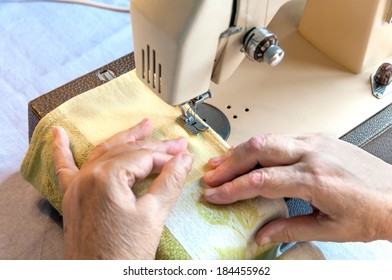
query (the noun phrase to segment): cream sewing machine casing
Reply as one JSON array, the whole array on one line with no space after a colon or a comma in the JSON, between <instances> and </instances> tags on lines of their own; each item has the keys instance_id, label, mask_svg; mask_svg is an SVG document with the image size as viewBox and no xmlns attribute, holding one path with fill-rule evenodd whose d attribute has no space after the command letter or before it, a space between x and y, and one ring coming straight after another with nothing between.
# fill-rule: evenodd
<instances>
[{"instance_id":1,"label":"cream sewing machine casing","mask_svg":"<svg viewBox=\"0 0 392 280\"><path fill-rule=\"evenodd\" d=\"M168 0L164 1L144 0L131 0L131 12L137 73L139 78L167 103L180 106L189 101L192 109L212 94L213 98L206 101L228 118L231 128L229 144L237 144L256 134L269 132L290 133L323 132L340 137L388 105L392 102L391 85L382 86L384 98L376 98L372 93L371 77L383 62L392 63L392 0L281 0L277 1L269 0ZM213 124L216 115L207 113L206 122ZM187 106L182 106L185 117L192 117ZM283 57L283 48L285 55L281 63L276 67L268 66L278 64ZM196 124L196 132L205 128ZM268 63L254 63L254 60Z\"/></svg>"}]
</instances>

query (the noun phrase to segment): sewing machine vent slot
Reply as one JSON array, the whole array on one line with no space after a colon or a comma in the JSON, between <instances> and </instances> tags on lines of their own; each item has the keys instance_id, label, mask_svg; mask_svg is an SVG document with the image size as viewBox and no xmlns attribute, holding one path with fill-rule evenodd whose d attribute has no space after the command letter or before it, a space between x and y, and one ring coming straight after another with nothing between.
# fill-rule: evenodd
<instances>
[{"instance_id":1,"label":"sewing machine vent slot","mask_svg":"<svg viewBox=\"0 0 392 280\"><path fill-rule=\"evenodd\" d=\"M149 45L148 46L147 44L146 49L142 49L142 77L145 81L146 79L147 84L151 85L153 89L156 89L158 93L161 93L162 73L162 67L160 63L157 63L157 61L156 57L157 57L155 49L151 49Z\"/></svg>"},{"instance_id":2,"label":"sewing machine vent slot","mask_svg":"<svg viewBox=\"0 0 392 280\"><path fill-rule=\"evenodd\" d=\"M161 93L162 77L162 69L161 64L158 64L158 82L159 80L158 85L158 92Z\"/></svg>"}]
</instances>

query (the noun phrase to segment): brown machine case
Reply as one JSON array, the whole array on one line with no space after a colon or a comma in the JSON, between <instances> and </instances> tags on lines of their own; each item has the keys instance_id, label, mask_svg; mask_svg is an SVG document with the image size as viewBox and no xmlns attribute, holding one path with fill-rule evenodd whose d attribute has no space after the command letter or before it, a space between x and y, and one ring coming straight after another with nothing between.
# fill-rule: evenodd
<instances>
[{"instance_id":1,"label":"brown machine case","mask_svg":"<svg viewBox=\"0 0 392 280\"><path fill-rule=\"evenodd\" d=\"M41 119L48 113L63 103L75 96L83 93L89 90L99 86L111 80L112 79L130 71L135 68L134 57L133 52L114 61L80 77L64 85L38 97L28 103L29 141L31 138L34 130L40 119Z\"/></svg>"}]
</instances>

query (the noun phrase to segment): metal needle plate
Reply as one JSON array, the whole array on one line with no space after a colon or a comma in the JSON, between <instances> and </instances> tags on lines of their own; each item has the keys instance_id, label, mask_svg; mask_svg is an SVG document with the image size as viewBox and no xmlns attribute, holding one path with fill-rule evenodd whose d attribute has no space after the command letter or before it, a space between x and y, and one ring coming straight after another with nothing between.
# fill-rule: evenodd
<instances>
[{"instance_id":1,"label":"metal needle plate","mask_svg":"<svg viewBox=\"0 0 392 280\"><path fill-rule=\"evenodd\" d=\"M197 115L225 140L227 140L230 134L230 123L228 119L224 113L217 108L216 107L204 102L199 105L197 109Z\"/></svg>"}]
</instances>

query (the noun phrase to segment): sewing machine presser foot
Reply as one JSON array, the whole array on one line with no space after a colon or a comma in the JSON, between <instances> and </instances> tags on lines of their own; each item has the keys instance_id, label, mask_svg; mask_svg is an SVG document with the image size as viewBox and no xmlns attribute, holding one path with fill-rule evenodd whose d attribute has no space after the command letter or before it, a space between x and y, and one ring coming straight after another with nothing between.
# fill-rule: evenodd
<instances>
[{"instance_id":1,"label":"sewing machine presser foot","mask_svg":"<svg viewBox=\"0 0 392 280\"><path fill-rule=\"evenodd\" d=\"M176 118L176 121L180 123L187 131L194 135L198 135L199 132L206 131L209 127L202 122L198 119L197 114L197 107L208 98L210 98L212 95L210 91L208 91L194 98L189 101L184 103L179 106L183 114Z\"/></svg>"}]
</instances>

